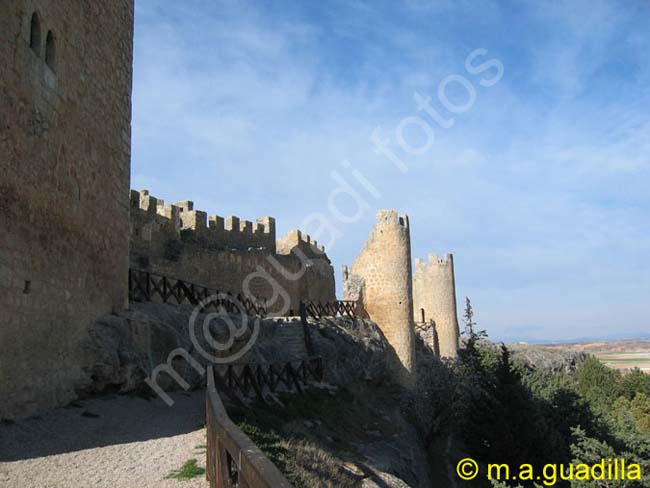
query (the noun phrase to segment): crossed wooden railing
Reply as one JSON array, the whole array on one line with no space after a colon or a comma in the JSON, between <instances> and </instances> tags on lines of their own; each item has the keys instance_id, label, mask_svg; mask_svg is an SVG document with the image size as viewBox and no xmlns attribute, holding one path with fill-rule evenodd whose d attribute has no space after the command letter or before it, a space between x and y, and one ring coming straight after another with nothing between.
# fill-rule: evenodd
<instances>
[{"instance_id":1,"label":"crossed wooden railing","mask_svg":"<svg viewBox=\"0 0 650 488\"><path fill-rule=\"evenodd\" d=\"M357 301L343 301L325 302L301 301L301 313L303 309L307 314L316 319L319 319L323 317L347 316L354 319L356 317L357 307Z\"/></svg>"},{"instance_id":2,"label":"crossed wooden railing","mask_svg":"<svg viewBox=\"0 0 650 488\"><path fill-rule=\"evenodd\" d=\"M322 381L324 372L322 358L318 357L304 359L273 364L232 364L214 365L214 379L217 385L224 389L231 391L237 391L246 396L253 394L261 399L265 390L272 392L276 391L281 384L288 390L303 393L303 386L313 379L318 382Z\"/></svg>"},{"instance_id":3,"label":"crossed wooden railing","mask_svg":"<svg viewBox=\"0 0 650 488\"><path fill-rule=\"evenodd\" d=\"M172 303L197 305L204 301L206 309L222 310L231 313L239 313L244 312L248 315L266 317L267 313L265 301L257 299L253 300L240 294L235 295L230 292L223 292L183 280L162 275L138 269L130 268L128 282L129 300L134 301L154 301L159 298L163 303ZM331 302L300 301L300 316L310 316L317 319L326 317L346 316L355 319L357 311L357 301L352 301L339 300Z\"/></svg>"},{"instance_id":4,"label":"crossed wooden railing","mask_svg":"<svg viewBox=\"0 0 650 488\"><path fill-rule=\"evenodd\" d=\"M129 280L128 287L130 301L154 301L157 297L164 303L175 303L179 304L188 303L192 305L197 305L204 301L205 309L212 309L229 313L246 313L247 315L264 317L268 314L265 305L262 301L250 299L239 294L235 295L229 292L222 292L182 280L152 273L148 271L129 269Z\"/></svg>"},{"instance_id":5,"label":"crossed wooden railing","mask_svg":"<svg viewBox=\"0 0 650 488\"><path fill-rule=\"evenodd\" d=\"M210 488L293 488L289 482L278 469L244 433L229 418L217 391L214 370L212 366L207 370L206 415L207 437L207 467L206 472Z\"/></svg>"},{"instance_id":6,"label":"crossed wooden railing","mask_svg":"<svg viewBox=\"0 0 650 488\"><path fill-rule=\"evenodd\" d=\"M415 329L420 331L422 332L426 332L433 328L434 330L435 328L435 324L432 320L427 322L416 322L414 323Z\"/></svg>"}]
</instances>

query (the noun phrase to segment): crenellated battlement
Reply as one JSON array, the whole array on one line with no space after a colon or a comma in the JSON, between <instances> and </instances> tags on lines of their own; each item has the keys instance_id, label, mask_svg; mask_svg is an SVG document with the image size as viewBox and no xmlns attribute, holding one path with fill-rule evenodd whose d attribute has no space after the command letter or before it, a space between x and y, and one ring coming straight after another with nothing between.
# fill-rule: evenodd
<instances>
[{"instance_id":1,"label":"crenellated battlement","mask_svg":"<svg viewBox=\"0 0 650 488\"><path fill-rule=\"evenodd\" d=\"M440 355L444 357L455 358L459 345L459 331L456 306L454 262L452 253L445 254L444 258L440 259L437 254L430 253L426 262L422 259L416 259L415 271L413 277L414 315L418 320L426 322L434 321L436 330Z\"/></svg>"},{"instance_id":2,"label":"crenellated battlement","mask_svg":"<svg viewBox=\"0 0 650 488\"><path fill-rule=\"evenodd\" d=\"M448 265L452 264L453 262L453 255L450 253L446 253L442 259L439 258L437 254L433 253L429 253L428 256L429 264Z\"/></svg>"},{"instance_id":3,"label":"crenellated battlement","mask_svg":"<svg viewBox=\"0 0 650 488\"><path fill-rule=\"evenodd\" d=\"M453 267L453 254L449 253L446 253L443 258L439 258L439 256L435 253L429 253L426 261L420 258L416 258L415 263L415 270L416 272L425 270L433 268L446 268Z\"/></svg>"},{"instance_id":4,"label":"crenellated battlement","mask_svg":"<svg viewBox=\"0 0 650 488\"><path fill-rule=\"evenodd\" d=\"M379 223L383 223L398 222L400 226L404 227L405 229L409 229L409 219L408 215L404 214L400 214L395 210L378 210L376 213L376 221Z\"/></svg>"},{"instance_id":5,"label":"crenellated battlement","mask_svg":"<svg viewBox=\"0 0 650 488\"><path fill-rule=\"evenodd\" d=\"M299 309L299 304L304 301L329 302L336 300L333 268L322 247L308 235L296 230L276 241L276 220L269 216L248 220L235 216L210 215L195 208L194 202L187 200L169 205L146 190L138 191L131 190L130 235L129 259L132 267L197 283L216 289L239 290L267 300L270 312L280 314ZM279 285L283 293L277 293Z\"/></svg>"},{"instance_id":6,"label":"crenellated battlement","mask_svg":"<svg viewBox=\"0 0 650 488\"><path fill-rule=\"evenodd\" d=\"M316 241L312 239L310 235L303 233L299 230L290 230L284 238L280 238L277 240L276 247L278 254L289 254L296 248L300 249L303 253L309 257L321 257L325 255L325 248Z\"/></svg>"},{"instance_id":7,"label":"crenellated battlement","mask_svg":"<svg viewBox=\"0 0 650 488\"><path fill-rule=\"evenodd\" d=\"M132 226L137 236L139 227L148 229L141 233L147 237L157 230L178 234L182 233L185 238L199 240L212 247L245 250L252 248L275 252L275 218L266 216L256 219L255 222L243 220L236 216L222 217L218 215L209 215L203 211L194 209L194 203L188 200L165 206L164 200L151 196L148 190L135 191L131 189Z\"/></svg>"}]
</instances>

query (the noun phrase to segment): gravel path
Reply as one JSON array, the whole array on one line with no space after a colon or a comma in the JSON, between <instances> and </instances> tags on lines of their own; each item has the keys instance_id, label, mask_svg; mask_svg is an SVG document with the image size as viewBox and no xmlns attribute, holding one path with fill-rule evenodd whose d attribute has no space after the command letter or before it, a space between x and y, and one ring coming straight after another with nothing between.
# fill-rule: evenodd
<instances>
[{"instance_id":1,"label":"gravel path","mask_svg":"<svg viewBox=\"0 0 650 488\"><path fill-rule=\"evenodd\" d=\"M170 408L158 399L150 401L123 396L110 396L81 402L77 405L51 410L37 417L19 421L11 425L0 425L0 488L207 488L204 474L187 482L165 478L191 458L197 459L199 466L205 467L204 392L174 394L175 405Z\"/></svg>"}]
</instances>

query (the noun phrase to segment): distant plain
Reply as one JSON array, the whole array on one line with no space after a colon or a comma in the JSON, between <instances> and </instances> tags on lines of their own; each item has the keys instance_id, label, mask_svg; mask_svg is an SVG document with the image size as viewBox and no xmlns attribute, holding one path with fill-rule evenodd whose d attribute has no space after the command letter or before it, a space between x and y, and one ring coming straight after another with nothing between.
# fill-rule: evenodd
<instances>
[{"instance_id":1,"label":"distant plain","mask_svg":"<svg viewBox=\"0 0 650 488\"><path fill-rule=\"evenodd\" d=\"M587 342L583 343L550 345L554 348L569 348L584 351L595 356L608 366L615 369L624 370L632 369L637 367L650 375L650 340L641 340L629 339L627 340L600 342Z\"/></svg>"}]
</instances>

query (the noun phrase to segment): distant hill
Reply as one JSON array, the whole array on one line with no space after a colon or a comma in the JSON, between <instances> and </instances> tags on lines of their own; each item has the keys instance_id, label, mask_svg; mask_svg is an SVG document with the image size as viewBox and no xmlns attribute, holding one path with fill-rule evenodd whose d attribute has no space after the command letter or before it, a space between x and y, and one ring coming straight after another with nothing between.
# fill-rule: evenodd
<instances>
[{"instance_id":1,"label":"distant hill","mask_svg":"<svg viewBox=\"0 0 650 488\"><path fill-rule=\"evenodd\" d=\"M603 341L578 342L559 344L545 344L541 347L555 349L569 349L586 352L591 354L606 353L620 353L643 352L650 353L650 340L642 339L625 339L627 340Z\"/></svg>"},{"instance_id":2,"label":"distant hill","mask_svg":"<svg viewBox=\"0 0 650 488\"><path fill-rule=\"evenodd\" d=\"M646 372L650 373L650 340L642 339L625 339L627 340L603 341L592 341L556 344L530 344L521 342L508 344L509 348L531 363L552 364L557 363L559 358L565 357L569 359L573 356L594 355L609 367L625 371L637 367Z\"/></svg>"}]
</instances>

